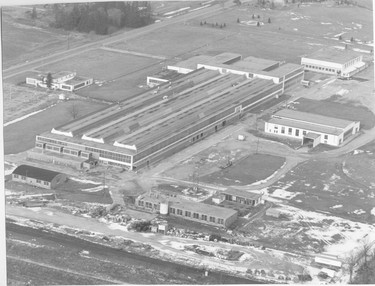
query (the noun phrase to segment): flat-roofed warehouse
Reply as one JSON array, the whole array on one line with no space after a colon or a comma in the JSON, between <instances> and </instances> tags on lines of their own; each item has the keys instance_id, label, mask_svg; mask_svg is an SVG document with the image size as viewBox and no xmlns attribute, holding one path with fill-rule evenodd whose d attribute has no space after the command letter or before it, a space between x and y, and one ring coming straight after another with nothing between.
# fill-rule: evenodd
<instances>
[{"instance_id":1,"label":"flat-roofed warehouse","mask_svg":"<svg viewBox=\"0 0 375 286\"><path fill-rule=\"evenodd\" d=\"M248 78L241 75L209 70L201 68L177 78L173 83L166 83L123 101L87 115L64 125L56 127L52 131L36 136L36 147L28 153L29 157L60 164L69 165L79 168L92 166L98 163L126 168L134 170L154 163L200 140L239 119L243 112L284 92L285 84L258 78ZM68 158L72 158L70 164Z\"/></svg>"},{"instance_id":2,"label":"flat-roofed warehouse","mask_svg":"<svg viewBox=\"0 0 375 286\"><path fill-rule=\"evenodd\" d=\"M355 74L367 67L367 64L363 60L363 56L353 50L347 49L326 48L319 50L312 54L301 58L301 65L304 65L305 70L310 71L328 74L337 75L346 78L350 77Z\"/></svg>"},{"instance_id":3,"label":"flat-roofed warehouse","mask_svg":"<svg viewBox=\"0 0 375 286\"><path fill-rule=\"evenodd\" d=\"M232 209L196 202L195 202L180 198L167 197L160 195L153 195L148 193L137 197L135 203L136 207L145 210L152 212L157 212L164 215L176 216L184 219L221 227L228 227L236 221L238 217L238 212Z\"/></svg>"},{"instance_id":4,"label":"flat-roofed warehouse","mask_svg":"<svg viewBox=\"0 0 375 286\"><path fill-rule=\"evenodd\" d=\"M276 112L265 124L265 132L297 139L301 140L302 144L307 145L311 144L314 147L321 143L334 146L340 146L349 136L358 132L360 127L360 122L351 121L304 112L287 109Z\"/></svg>"}]
</instances>

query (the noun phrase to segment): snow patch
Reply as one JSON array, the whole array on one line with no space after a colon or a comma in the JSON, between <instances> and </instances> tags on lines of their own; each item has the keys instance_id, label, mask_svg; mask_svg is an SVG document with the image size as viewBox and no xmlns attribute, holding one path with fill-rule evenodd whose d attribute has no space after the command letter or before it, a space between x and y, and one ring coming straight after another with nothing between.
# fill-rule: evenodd
<instances>
[{"instance_id":1,"label":"snow patch","mask_svg":"<svg viewBox=\"0 0 375 286\"><path fill-rule=\"evenodd\" d=\"M342 205L337 205L330 207L332 209L341 208L344 206Z\"/></svg>"},{"instance_id":2,"label":"snow patch","mask_svg":"<svg viewBox=\"0 0 375 286\"><path fill-rule=\"evenodd\" d=\"M371 210L371 213L374 217L375 215L375 207Z\"/></svg>"},{"instance_id":3,"label":"snow patch","mask_svg":"<svg viewBox=\"0 0 375 286\"><path fill-rule=\"evenodd\" d=\"M101 186L99 186L97 187L85 189L81 189L81 191L88 192L97 192L101 191L105 188L108 188L108 186L103 186L105 187Z\"/></svg>"},{"instance_id":4,"label":"snow patch","mask_svg":"<svg viewBox=\"0 0 375 286\"><path fill-rule=\"evenodd\" d=\"M333 23L327 22L321 22L322 25L331 25Z\"/></svg>"},{"instance_id":5,"label":"snow patch","mask_svg":"<svg viewBox=\"0 0 375 286\"><path fill-rule=\"evenodd\" d=\"M353 48L354 51L364 53L372 53L369 51L356 48Z\"/></svg>"},{"instance_id":6,"label":"snow patch","mask_svg":"<svg viewBox=\"0 0 375 286\"><path fill-rule=\"evenodd\" d=\"M299 194L301 193L295 192L289 192L282 189L276 189L270 196L276 197L278 198L287 199L289 200L293 198Z\"/></svg>"},{"instance_id":7,"label":"snow patch","mask_svg":"<svg viewBox=\"0 0 375 286\"><path fill-rule=\"evenodd\" d=\"M367 212L362 209L360 209L358 210L353 211L354 214L360 215L365 213Z\"/></svg>"},{"instance_id":8,"label":"snow patch","mask_svg":"<svg viewBox=\"0 0 375 286\"><path fill-rule=\"evenodd\" d=\"M102 183L89 180L85 179L80 179L72 177L68 178L70 179L77 182L84 183L89 183L97 185L103 184Z\"/></svg>"}]
</instances>

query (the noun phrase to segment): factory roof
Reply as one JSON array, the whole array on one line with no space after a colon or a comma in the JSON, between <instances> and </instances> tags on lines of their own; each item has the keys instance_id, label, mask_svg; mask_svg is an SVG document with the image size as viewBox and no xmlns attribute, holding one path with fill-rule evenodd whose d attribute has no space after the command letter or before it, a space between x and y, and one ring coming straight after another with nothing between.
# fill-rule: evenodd
<instances>
[{"instance_id":1,"label":"factory roof","mask_svg":"<svg viewBox=\"0 0 375 286\"><path fill-rule=\"evenodd\" d=\"M266 72L264 74L277 77L282 77L285 75L287 75L292 72L299 69L302 71L303 67L301 65L297 64L290 63L286 63L286 64L281 65L278 67L276 67L276 68Z\"/></svg>"},{"instance_id":2,"label":"factory roof","mask_svg":"<svg viewBox=\"0 0 375 286\"><path fill-rule=\"evenodd\" d=\"M271 123L295 128L302 129L314 132L318 132L326 134L336 135L340 135L343 131L344 130L333 127L324 126L318 125L311 123L292 120L286 119L272 118L267 122Z\"/></svg>"},{"instance_id":3,"label":"factory roof","mask_svg":"<svg viewBox=\"0 0 375 286\"><path fill-rule=\"evenodd\" d=\"M253 72L260 71L266 71L279 64L279 63L280 62L276 61L249 56L240 61L236 62L232 64L227 68L232 68L234 67L243 69L243 71Z\"/></svg>"},{"instance_id":4,"label":"factory roof","mask_svg":"<svg viewBox=\"0 0 375 286\"><path fill-rule=\"evenodd\" d=\"M179 77L181 76L181 74L174 70L172 70L164 69L155 74L151 76L148 77L150 77L162 79L169 80L174 80Z\"/></svg>"},{"instance_id":5,"label":"factory roof","mask_svg":"<svg viewBox=\"0 0 375 286\"><path fill-rule=\"evenodd\" d=\"M325 116L317 114L305 112L298 111L290 109L284 109L279 111L272 115L272 117L277 118L285 119L313 124L342 129L346 128L352 121Z\"/></svg>"},{"instance_id":6,"label":"factory roof","mask_svg":"<svg viewBox=\"0 0 375 286\"><path fill-rule=\"evenodd\" d=\"M190 69L196 69L198 64L204 64L215 65L213 66L229 63L240 60L243 57L239 54L226 52L214 56L206 55L201 55L195 56L183 61L177 63L171 66L176 66L178 67Z\"/></svg>"},{"instance_id":7,"label":"factory roof","mask_svg":"<svg viewBox=\"0 0 375 286\"><path fill-rule=\"evenodd\" d=\"M329 62L342 64L346 63L351 60L360 56L360 54L352 50L348 49L326 48L327 49L322 49L315 52L310 55L304 57L304 58L317 60Z\"/></svg>"},{"instance_id":8,"label":"factory roof","mask_svg":"<svg viewBox=\"0 0 375 286\"><path fill-rule=\"evenodd\" d=\"M172 197L160 194L154 194L146 193L139 196L137 200L143 200L154 203L169 202L169 207L177 208L185 211L196 212L200 214L204 214L210 216L214 216L218 218L222 218L225 219L234 215L238 212L237 211L230 209L202 203L192 201L178 197Z\"/></svg>"},{"instance_id":9,"label":"factory roof","mask_svg":"<svg viewBox=\"0 0 375 286\"><path fill-rule=\"evenodd\" d=\"M262 197L264 195L261 193L257 193L253 191L247 191L230 188L220 193L225 194L233 195L237 197L241 197L247 199L255 200Z\"/></svg>"},{"instance_id":10,"label":"factory roof","mask_svg":"<svg viewBox=\"0 0 375 286\"><path fill-rule=\"evenodd\" d=\"M204 214L208 216L213 216L217 218L227 219L237 214L237 211L227 208L212 205L190 201L188 200L171 198L169 201L170 203L170 207L172 207L180 209L185 211L189 211L193 213L195 212L200 214Z\"/></svg>"},{"instance_id":11,"label":"factory roof","mask_svg":"<svg viewBox=\"0 0 375 286\"><path fill-rule=\"evenodd\" d=\"M76 143L80 143L97 148L107 148L115 152L134 154L150 146L175 135L188 127L233 107L240 105L243 100L252 98L275 86L271 81L259 79L246 79L241 76L233 74L220 74L219 72L201 69L184 76L180 83L173 83L169 89L167 84L159 89L154 89L158 93L154 94L149 91L120 104L113 105L54 129L60 132L72 132L73 137L56 134L51 134L51 136ZM84 134L87 138L96 140L97 142L81 139ZM134 150L129 150L128 146L134 146ZM234 111L229 110L228 114Z\"/></svg>"}]
</instances>

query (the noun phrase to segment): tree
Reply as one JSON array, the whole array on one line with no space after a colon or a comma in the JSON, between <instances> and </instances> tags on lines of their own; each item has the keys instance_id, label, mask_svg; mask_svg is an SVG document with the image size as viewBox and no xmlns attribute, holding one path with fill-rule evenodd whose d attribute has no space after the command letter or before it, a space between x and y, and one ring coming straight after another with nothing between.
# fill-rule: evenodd
<instances>
[{"instance_id":1,"label":"tree","mask_svg":"<svg viewBox=\"0 0 375 286\"><path fill-rule=\"evenodd\" d=\"M260 27L260 22L258 20L257 24L257 27Z\"/></svg>"},{"instance_id":2,"label":"tree","mask_svg":"<svg viewBox=\"0 0 375 286\"><path fill-rule=\"evenodd\" d=\"M271 9L275 9L275 5L273 1L271 3Z\"/></svg>"},{"instance_id":3,"label":"tree","mask_svg":"<svg viewBox=\"0 0 375 286\"><path fill-rule=\"evenodd\" d=\"M352 42L354 42L354 38L352 36L350 40Z\"/></svg>"},{"instance_id":4,"label":"tree","mask_svg":"<svg viewBox=\"0 0 375 286\"><path fill-rule=\"evenodd\" d=\"M46 86L50 89L52 86L53 78L51 73L48 73L45 80Z\"/></svg>"},{"instance_id":5,"label":"tree","mask_svg":"<svg viewBox=\"0 0 375 286\"><path fill-rule=\"evenodd\" d=\"M341 41L342 40L342 36L340 35L338 39Z\"/></svg>"},{"instance_id":6,"label":"tree","mask_svg":"<svg viewBox=\"0 0 375 286\"><path fill-rule=\"evenodd\" d=\"M268 19L268 23L271 23L271 19L269 17Z\"/></svg>"},{"instance_id":7,"label":"tree","mask_svg":"<svg viewBox=\"0 0 375 286\"><path fill-rule=\"evenodd\" d=\"M258 15L257 18L260 19L260 15Z\"/></svg>"},{"instance_id":8,"label":"tree","mask_svg":"<svg viewBox=\"0 0 375 286\"><path fill-rule=\"evenodd\" d=\"M255 19L255 15L253 13L252 15L252 19Z\"/></svg>"},{"instance_id":9,"label":"tree","mask_svg":"<svg viewBox=\"0 0 375 286\"><path fill-rule=\"evenodd\" d=\"M350 283L354 282L352 281L354 268L356 265L358 261L358 257L352 251L349 256L346 258L345 262L347 266L349 274L349 283Z\"/></svg>"},{"instance_id":10,"label":"tree","mask_svg":"<svg viewBox=\"0 0 375 286\"><path fill-rule=\"evenodd\" d=\"M32 11L31 16L32 19L36 19L37 18L37 14L36 7L33 7Z\"/></svg>"},{"instance_id":11,"label":"tree","mask_svg":"<svg viewBox=\"0 0 375 286\"><path fill-rule=\"evenodd\" d=\"M79 111L75 103L73 102L71 106L70 107L69 113L70 113L73 119L76 119L78 117L79 113Z\"/></svg>"},{"instance_id":12,"label":"tree","mask_svg":"<svg viewBox=\"0 0 375 286\"><path fill-rule=\"evenodd\" d=\"M238 17L237 19L237 23L240 23L240 19Z\"/></svg>"}]
</instances>

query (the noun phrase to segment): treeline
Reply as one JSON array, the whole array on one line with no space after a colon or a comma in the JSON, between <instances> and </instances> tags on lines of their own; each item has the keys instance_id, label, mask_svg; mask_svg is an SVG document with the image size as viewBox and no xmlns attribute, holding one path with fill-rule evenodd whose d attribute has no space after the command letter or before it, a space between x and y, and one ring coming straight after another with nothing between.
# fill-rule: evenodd
<instances>
[{"instance_id":1,"label":"treeline","mask_svg":"<svg viewBox=\"0 0 375 286\"><path fill-rule=\"evenodd\" d=\"M57 28L61 28L67 30L74 30L88 33L93 31L97 34L106 35L124 27L128 27L135 28L145 26L153 22L150 2L145 2L114 2L92 3L62 4L54 4L53 7L55 22L51 25Z\"/></svg>"}]
</instances>

